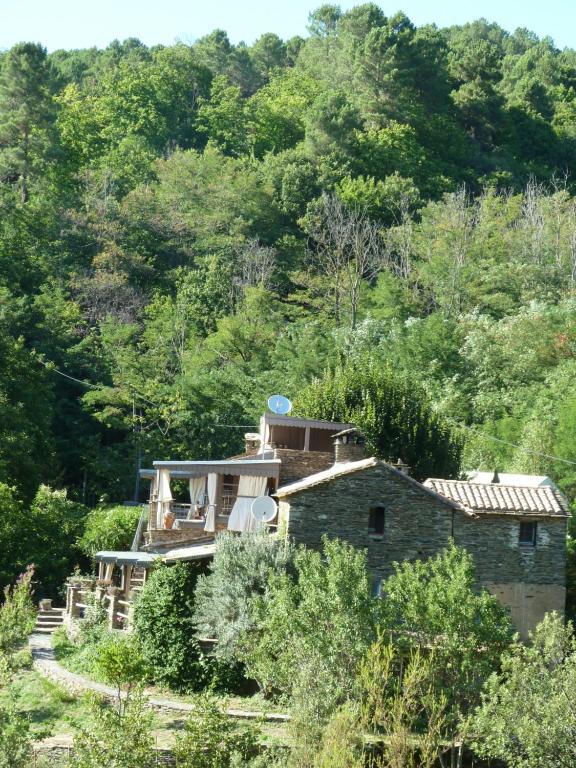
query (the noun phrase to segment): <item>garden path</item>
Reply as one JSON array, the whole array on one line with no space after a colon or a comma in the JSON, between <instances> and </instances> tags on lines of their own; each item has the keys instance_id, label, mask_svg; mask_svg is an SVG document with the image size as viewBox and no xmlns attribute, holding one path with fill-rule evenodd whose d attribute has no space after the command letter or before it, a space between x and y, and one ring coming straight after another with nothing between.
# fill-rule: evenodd
<instances>
[{"instance_id":1,"label":"garden path","mask_svg":"<svg viewBox=\"0 0 576 768\"><path fill-rule=\"evenodd\" d=\"M115 688L89 679L65 669L57 661L52 645L51 635L35 633L31 635L29 642L33 659L33 666L39 673L57 683L74 694L81 694L89 691L93 691L107 698L114 699L118 696ZM149 706L155 709L182 712L193 712L196 706L192 703L147 694ZM226 713L231 717L245 719L260 719L266 722L286 722L290 719L289 715L278 713L266 713L229 708Z\"/></svg>"}]
</instances>

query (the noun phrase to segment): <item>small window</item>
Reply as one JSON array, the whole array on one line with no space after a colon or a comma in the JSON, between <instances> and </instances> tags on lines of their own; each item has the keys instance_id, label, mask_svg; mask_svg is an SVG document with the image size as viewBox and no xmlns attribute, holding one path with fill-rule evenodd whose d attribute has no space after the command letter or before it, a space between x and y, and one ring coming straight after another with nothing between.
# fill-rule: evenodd
<instances>
[{"instance_id":1,"label":"small window","mask_svg":"<svg viewBox=\"0 0 576 768\"><path fill-rule=\"evenodd\" d=\"M371 593L373 597L382 597L382 591L383 577L372 577L371 582Z\"/></svg>"},{"instance_id":2,"label":"small window","mask_svg":"<svg viewBox=\"0 0 576 768\"><path fill-rule=\"evenodd\" d=\"M368 532L370 536L377 537L383 537L385 525L385 508L382 506L377 506L370 509L369 515Z\"/></svg>"},{"instance_id":3,"label":"small window","mask_svg":"<svg viewBox=\"0 0 576 768\"><path fill-rule=\"evenodd\" d=\"M519 544L523 546L535 546L536 544L537 522L520 522L519 529Z\"/></svg>"}]
</instances>

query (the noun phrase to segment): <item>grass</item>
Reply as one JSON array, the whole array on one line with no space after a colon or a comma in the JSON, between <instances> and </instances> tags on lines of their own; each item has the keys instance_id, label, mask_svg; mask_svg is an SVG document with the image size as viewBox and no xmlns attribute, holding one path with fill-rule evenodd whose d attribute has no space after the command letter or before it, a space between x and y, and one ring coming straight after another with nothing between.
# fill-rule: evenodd
<instances>
[{"instance_id":1,"label":"grass","mask_svg":"<svg viewBox=\"0 0 576 768\"><path fill-rule=\"evenodd\" d=\"M90 715L88 706L84 699L72 695L59 686L33 670L20 670L15 677L10 692L4 688L0 690L0 705L6 702L11 695L18 711L29 719L35 739L41 739L48 736L73 733L78 725L90 723Z\"/></svg>"},{"instance_id":2,"label":"grass","mask_svg":"<svg viewBox=\"0 0 576 768\"><path fill-rule=\"evenodd\" d=\"M75 645L67 638L64 628L60 628L53 634L53 646L56 658L62 667L74 673L84 676L97 682L105 682L96 670L95 660L97 655L99 642L109 641L111 634L109 630L104 629L100 632L94 634L94 639L81 645ZM286 713L286 706L266 699L260 692L248 696L229 694L215 694L222 702L226 702L228 708L261 713ZM194 704L199 694L193 693L181 693L162 687L151 685L146 688L147 695L159 698L164 698L179 702Z\"/></svg>"}]
</instances>

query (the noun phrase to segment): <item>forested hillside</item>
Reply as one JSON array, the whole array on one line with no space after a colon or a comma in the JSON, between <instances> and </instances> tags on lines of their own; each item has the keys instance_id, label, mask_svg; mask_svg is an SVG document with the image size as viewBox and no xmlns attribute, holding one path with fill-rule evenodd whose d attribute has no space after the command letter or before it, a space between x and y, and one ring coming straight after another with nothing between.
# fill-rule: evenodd
<instances>
[{"instance_id":1,"label":"forested hillside","mask_svg":"<svg viewBox=\"0 0 576 768\"><path fill-rule=\"evenodd\" d=\"M0 55L0 479L14 503L29 504L40 483L68 489L69 497L93 506L103 495L115 501L132 497L138 454L144 466L154 458L205 458L237 452L246 425L254 424L275 390L292 398L302 414L338 415L338 382L372 374L383 404L388 394L419 404L421 418L459 445L449 466L551 473L571 496L576 489L575 465L544 458L549 453L576 463L576 201L576 54L521 28L511 33L483 20L457 28L417 27L402 13L388 18L376 5L365 4L345 13L326 5L311 14L307 39L263 35L252 45L233 45L220 29L190 45L148 48L133 38L106 48L48 52L38 43L23 43Z\"/></svg>"}]
</instances>

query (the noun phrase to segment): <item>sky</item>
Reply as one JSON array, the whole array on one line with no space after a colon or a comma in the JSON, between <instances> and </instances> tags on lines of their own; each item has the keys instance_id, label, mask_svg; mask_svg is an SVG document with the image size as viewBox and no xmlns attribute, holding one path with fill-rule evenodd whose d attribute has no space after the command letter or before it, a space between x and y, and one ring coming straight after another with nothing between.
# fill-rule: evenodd
<instances>
[{"instance_id":1,"label":"sky","mask_svg":"<svg viewBox=\"0 0 576 768\"><path fill-rule=\"evenodd\" d=\"M21 41L41 42L50 51L60 48L105 47L111 40L137 37L147 45L162 44L169 45L179 40L190 43L217 28L226 30L232 42L237 43L242 40L250 44L264 32L274 32L284 39L298 34L305 36L308 13L322 4L322 0L192 0L45 0L0 0L0 49L6 49ZM464 23L482 17L498 23L511 32L518 27L525 27L537 33L538 37L551 36L558 47L576 47L576 0L484 0L480 3L461 0L388 0L379 3L387 16L402 9L416 25L435 22L439 26ZM361 3L331 0L345 10Z\"/></svg>"}]
</instances>

